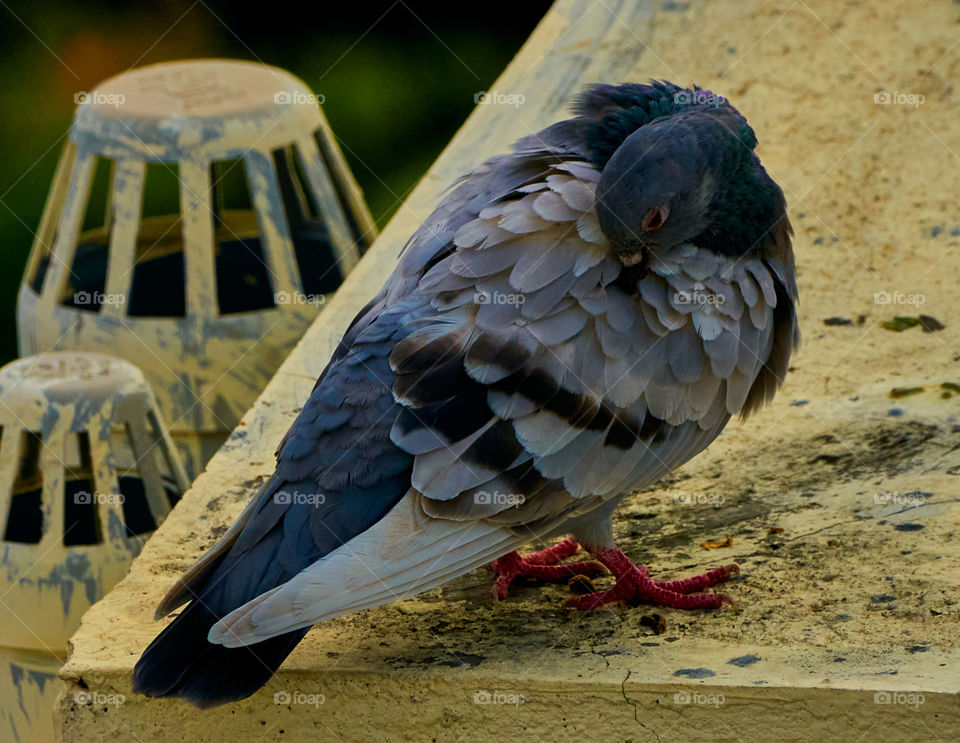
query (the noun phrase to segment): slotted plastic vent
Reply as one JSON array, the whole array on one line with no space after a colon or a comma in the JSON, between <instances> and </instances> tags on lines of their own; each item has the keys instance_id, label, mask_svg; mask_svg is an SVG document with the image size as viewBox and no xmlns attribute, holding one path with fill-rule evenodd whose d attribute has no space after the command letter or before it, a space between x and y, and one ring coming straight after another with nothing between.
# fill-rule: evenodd
<instances>
[{"instance_id":1,"label":"slotted plastic vent","mask_svg":"<svg viewBox=\"0 0 960 743\"><path fill-rule=\"evenodd\" d=\"M335 291L342 281L343 275L335 256L327 228L320 219L317 205L305 177L301 157L297 147L291 146L275 149L272 153L285 213L287 218L304 292L308 295L323 295Z\"/></svg>"},{"instance_id":2,"label":"slotted plastic vent","mask_svg":"<svg viewBox=\"0 0 960 743\"><path fill-rule=\"evenodd\" d=\"M142 375L130 364L99 354L51 353L20 360L0 369L0 392L7 404L0 408L0 477L3 481L0 496L0 513L5 519L3 539L7 543L34 544L58 541L66 548L98 545L112 540L145 534L154 530L176 502L187 484L180 461L160 420ZM35 425L23 429L22 421L32 418ZM52 384L56 394L46 392Z\"/></svg>"},{"instance_id":3,"label":"slotted plastic vent","mask_svg":"<svg viewBox=\"0 0 960 743\"><path fill-rule=\"evenodd\" d=\"M147 163L143 188L141 221L139 225L127 314L134 317L183 317L186 313L185 284L185 266L182 245L182 223L180 215L180 193L181 183L178 164L174 163Z\"/></svg>"},{"instance_id":4,"label":"slotted plastic vent","mask_svg":"<svg viewBox=\"0 0 960 743\"><path fill-rule=\"evenodd\" d=\"M40 543L43 524L42 511L42 473L40 469L40 456L42 441L39 433L31 431L21 431L17 468L9 503L4 541L23 543Z\"/></svg>"},{"instance_id":5,"label":"slotted plastic vent","mask_svg":"<svg viewBox=\"0 0 960 743\"><path fill-rule=\"evenodd\" d=\"M109 237L112 217L111 198L113 184L113 161L105 157L96 157L82 225L66 287L61 300L63 305L87 312L99 312L104 298Z\"/></svg>"},{"instance_id":6,"label":"slotted plastic vent","mask_svg":"<svg viewBox=\"0 0 960 743\"><path fill-rule=\"evenodd\" d=\"M211 166L211 179L213 194L216 276L218 306L221 314L233 314L270 308L275 305L273 287L258 224L253 210L245 163L240 159L219 161Z\"/></svg>"},{"instance_id":7,"label":"slotted plastic vent","mask_svg":"<svg viewBox=\"0 0 960 743\"><path fill-rule=\"evenodd\" d=\"M68 443L65 465L64 500L64 522L63 545L69 546L98 544L103 539L101 526L98 516L98 506L103 494L97 493L92 470L89 435L84 431L71 436L73 440Z\"/></svg>"}]
</instances>

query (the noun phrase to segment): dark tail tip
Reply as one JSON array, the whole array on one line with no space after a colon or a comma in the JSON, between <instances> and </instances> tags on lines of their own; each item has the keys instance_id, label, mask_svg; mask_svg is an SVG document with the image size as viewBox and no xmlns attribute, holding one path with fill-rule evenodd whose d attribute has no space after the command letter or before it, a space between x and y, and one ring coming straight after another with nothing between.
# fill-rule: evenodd
<instances>
[{"instance_id":1,"label":"dark tail tip","mask_svg":"<svg viewBox=\"0 0 960 743\"><path fill-rule=\"evenodd\" d=\"M201 708L208 708L246 698L267 683L276 670L306 633L307 629L298 630L245 647L229 648L207 642L207 632L219 618L201 602L195 600L150 644L136 664L133 676L133 691L152 697L176 697L184 699Z\"/></svg>"}]
</instances>

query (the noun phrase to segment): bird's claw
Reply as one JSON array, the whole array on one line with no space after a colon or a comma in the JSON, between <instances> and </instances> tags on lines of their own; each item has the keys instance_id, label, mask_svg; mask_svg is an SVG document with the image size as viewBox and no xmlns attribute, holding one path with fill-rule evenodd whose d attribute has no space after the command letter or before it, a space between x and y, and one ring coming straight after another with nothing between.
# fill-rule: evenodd
<instances>
[{"instance_id":1,"label":"bird's claw","mask_svg":"<svg viewBox=\"0 0 960 743\"><path fill-rule=\"evenodd\" d=\"M594 560L566 563L559 562L579 550L579 545L574 539L567 539L545 549L526 555L514 551L491 563L491 567L497 575L491 590L493 600L497 601L506 598L511 584L516 578L525 577L545 581L566 581L575 576L592 576L609 573L608 569L602 562Z\"/></svg>"},{"instance_id":2,"label":"bird's claw","mask_svg":"<svg viewBox=\"0 0 960 743\"><path fill-rule=\"evenodd\" d=\"M649 604L680 609L720 609L728 606L735 611L739 611L736 602L726 594L700 592L705 588L725 581L739 572L739 566L735 564L727 565L690 578L668 581L658 581L650 579L648 569L644 566L635 566L620 550L608 550L598 555L617 577L617 583L611 588L595 593L571 597L565 601L565 606L590 611L610 603L623 601L632 605Z\"/></svg>"}]
</instances>

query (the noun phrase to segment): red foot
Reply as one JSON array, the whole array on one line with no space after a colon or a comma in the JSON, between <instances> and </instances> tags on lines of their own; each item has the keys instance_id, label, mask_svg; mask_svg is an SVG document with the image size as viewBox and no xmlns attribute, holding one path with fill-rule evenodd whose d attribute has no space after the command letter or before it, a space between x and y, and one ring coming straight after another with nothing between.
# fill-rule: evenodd
<instances>
[{"instance_id":1,"label":"red foot","mask_svg":"<svg viewBox=\"0 0 960 743\"><path fill-rule=\"evenodd\" d=\"M579 545L575 539L565 539L550 547L524 556L515 551L491 563L491 567L497 575L492 587L493 600L502 600L507 596L510 585L515 578L523 576L546 581L560 581L567 580L574 575L596 575L609 572L600 561L587 561L556 564L577 552Z\"/></svg>"},{"instance_id":2,"label":"red foot","mask_svg":"<svg viewBox=\"0 0 960 743\"><path fill-rule=\"evenodd\" d=\"M726 603L736 608L735 602L726 594L706 593L693 593L712 585L724 582L739 571L739 565L733 564L714 569L703 574L680 580L664 581L650 580L647 567L635 565L621 550L615 548L594 554L617 578L616 584L610 589L568 599L565 605L588 611L612 602L623 601L634 604L645 603L680 609L717 609Z\"/></svg>"}]
</instances>

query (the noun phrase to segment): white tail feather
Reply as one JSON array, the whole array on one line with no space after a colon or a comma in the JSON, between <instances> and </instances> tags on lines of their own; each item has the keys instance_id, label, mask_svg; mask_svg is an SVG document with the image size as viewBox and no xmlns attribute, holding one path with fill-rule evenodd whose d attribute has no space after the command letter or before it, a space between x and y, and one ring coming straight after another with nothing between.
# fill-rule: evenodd
<instances>
[{"instance_id":1,"label":"white tail feather","mask_svg":"<svg viewBox=\"0 0 960 743\"><path fill-rule=\"evenodd\" d=\"M419 493L411 490L386 516L367 530L304 570L289 581L240 606L213 626L207 636L210 642L230 647L244 646L342 615L420 593L485 564L520 546L531 538L482 521L458 522L432 518L423 512Z\"/></svg>"}]
</instances>

